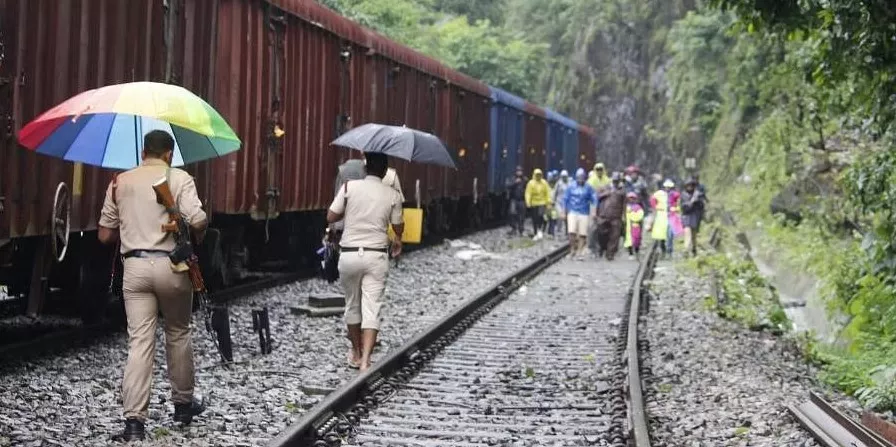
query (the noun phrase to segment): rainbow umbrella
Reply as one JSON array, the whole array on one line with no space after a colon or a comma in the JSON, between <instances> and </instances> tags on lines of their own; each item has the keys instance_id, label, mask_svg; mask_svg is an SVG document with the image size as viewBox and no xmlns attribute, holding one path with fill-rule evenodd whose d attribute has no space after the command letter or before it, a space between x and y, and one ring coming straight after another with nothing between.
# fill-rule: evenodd
<instances>
[{"instance_id":1,"label":"rainbow umbrella","mask_svg":"<svg viewBox=\"0 0 896 447\"><path fill-rule=\"evenodd\" d=\"M144 135L153 130L165 130L174 136L175 144L172 165L178 166L225 155L240 149L241 141L217 111L202 99L188 90L178 86L151 82L136 82L108 86L83 92L47 111L25 126L19 133L19 143L38 153L77 162L108 168L129 169L139 165Z\"/></svg>"}]
</instances>

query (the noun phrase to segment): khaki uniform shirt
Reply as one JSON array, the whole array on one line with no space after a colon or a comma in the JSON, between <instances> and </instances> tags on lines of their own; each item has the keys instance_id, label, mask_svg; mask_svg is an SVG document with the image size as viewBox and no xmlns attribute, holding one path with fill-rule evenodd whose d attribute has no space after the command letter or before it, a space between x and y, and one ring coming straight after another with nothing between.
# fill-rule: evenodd
<instances>
[{"instance_id":1,"label":"khaki uniform shirt","mask_svg":"<svg viewBox=\"0 0 896 447\"><path fill-rule=\"evenodd\" d=\"M401 186L400 181L397 175L397 171L393 168L388 168L386 175L383 178L383 183L393 188L399 193L402 204L405 200Z\"/></svg>"},{"instance_id":2,"label":"khaki uniform shirt","mask_svg":"<svg viewBox=\"0 0 896 447\"><path fill-rule=\"evenodd\" d=\"M188 173L180 169L170 168L160 159L146 159L140 166L118 175L117 182L116 199L113 201L112 184L108 186L99 222L100 226L112 229L119 229L122 254L135 250L160 250L169 251L175 248L174 238L168 233L162 231L161 226L170 220L163 206L157 203L155 192L152 187L154 183L168 175L170 188L176 204L183 215L187 223L191 225L201 222L207 218L197 194L194 180Z\"/></svg>"},{"instance_id":3,"label":"khaki uniform shirt","mask_svg":"<svg viewBox=\"0 0 896 447\"><path fill-rule=\"evenodd\" d=\"M349 181L339 189L329 209L336 214L344 214L344 230L339 245L343 247L384 248L388 247L388 239L387 228L390 223L396 225L403 223L401 198L399 193L391 187L384 184L380 178L369 174L362 180Z\"/></svg>"}]
</instances>

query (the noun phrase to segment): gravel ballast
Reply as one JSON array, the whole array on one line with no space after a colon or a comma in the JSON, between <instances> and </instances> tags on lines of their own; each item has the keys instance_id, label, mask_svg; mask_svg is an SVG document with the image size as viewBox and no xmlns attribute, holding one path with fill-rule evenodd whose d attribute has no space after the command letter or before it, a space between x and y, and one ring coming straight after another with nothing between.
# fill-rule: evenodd
<instances>
[{"instance_id":1,"label":"gravel ballast","mask_svg":"<svg viewBox=\"0 0 896 447\"><path fill-rule=\"evenodd\" d=\"M259 292L231 304L231 324L235 363L230 369L220 366L217 353L197 313L194 317L194 349L196 365L197 394L206 398L209 408L189 426L181 427L172 421L161 327L157 328L157 349L146 441L131 444L141 446L263 446L329 392L359 373L346 365L348 346L342 316L315 318L293 314L291 308L305 303L309 294L341 291L339 285L313 279ZM122 333L85 348L23 364L4 366L0 371L0 445L34 446L51 445L109 446L111 435L123 428L120 395L121 378L127 355L127 336ZM562 239L534 242L523 239L507 240L504 228L474 234L460 240L481 245L487 254L467 245L447 243L402 256L400 267L390 269L380 344L373 355L373 362L502 277L562 244ZM258 335L253 332L251 310L269 307L273 354L259 356Z\"/></svg>"},{"instance_id":2,"label":"gravel ballast","mask_svg":"<svg viewBox=\"0 0 896 447\"><path fill-rule=\"evenodd\" d=\"M703 302L710 294L709 282L666 261L660 261L650 285L652 295L649 313L641 323L641 336L649 340L650 351L641 357L651 371L646 391L646 405L653 444L665 446L812 446L818 445L788 412L787 405L798 405L808 400L810 391L818 392L842 409L856 409L851 399L820 389L815 379L816 370L805 363L794 343L766 332L751 331L733 322L725 320L705 309Z\"/></svg>"}]
</instances>

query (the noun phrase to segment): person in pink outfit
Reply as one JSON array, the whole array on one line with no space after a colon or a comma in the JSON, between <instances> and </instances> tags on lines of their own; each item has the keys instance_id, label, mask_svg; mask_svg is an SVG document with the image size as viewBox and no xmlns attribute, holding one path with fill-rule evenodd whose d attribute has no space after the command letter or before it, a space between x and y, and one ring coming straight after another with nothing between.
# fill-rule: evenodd
<instances>
[{"instance_id":1,"label":"person in pink outfit","mask_svg":"<svg viewBox=\"0 0 896 447\"><path fill-rule=\"evenodd\" d=\"M640 203L640 198L638 194L634 192L630 192L626 195L627 199L625 218L625 238L624 247L628 249L630 259L633 259L637 254L638 256L641 243L642 223L644 219L644 210Z\"/></svg>"}]
</instances>

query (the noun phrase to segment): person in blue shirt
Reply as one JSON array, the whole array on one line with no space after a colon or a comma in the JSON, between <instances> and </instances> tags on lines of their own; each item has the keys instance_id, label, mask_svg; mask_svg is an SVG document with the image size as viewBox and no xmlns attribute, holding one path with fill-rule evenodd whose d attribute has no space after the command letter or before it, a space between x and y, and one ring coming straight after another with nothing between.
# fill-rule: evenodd
<instances>
[{"instance_id":1,"label":"person in blue shirt","mask_svg":"<svg viewBox=\"0 0 896 447\"><path fill-rule=\"evenodd\" d=\"M586 174L583 168L578 168L575 176L576 182L566 189L563 200L563 206L567 214L567 227L570 240L571 255L583 255L586 244L586 240L590 218L593 214L592 210L597 209L598 199L595 191L586 181Z\"/></svg>"}]
</instances>

